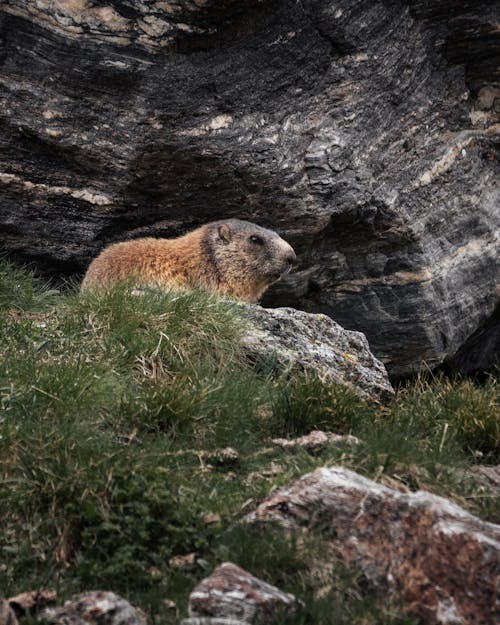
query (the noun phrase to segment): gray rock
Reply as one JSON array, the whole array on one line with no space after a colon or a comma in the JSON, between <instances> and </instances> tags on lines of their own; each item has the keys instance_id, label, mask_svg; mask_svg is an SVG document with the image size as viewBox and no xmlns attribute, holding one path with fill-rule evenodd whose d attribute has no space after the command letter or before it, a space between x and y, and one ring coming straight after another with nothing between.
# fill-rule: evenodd
<instances>
[{"instance_id":1,"label":"gray rock","mask_svg":"<svg viewBox=\"0 0 500 625\"><path fill-rule=\"evenodd\" d=\"M10 606L7 600L0 598L0 625L18 625L18 621L14 612Z\"/></svg>"},{"instance_id":2,"label":"gray rock","mask_svg":"<svg viewBox=\"0 0 500 625\"><path fill-rule=\"evenodd\" d=\"M453 356L446 361L446 366L452 370L469 374L473 374L491 371L500 366L500 303L489 319L474 332Z\"/></svg>"},{"instance_id":3,"label":"gray rock","mask_svg":"<svg viewBox=\"0 0 500 625\"><path fill-rule=\"evenodd\" d=\"M104 591L93 591L67 602L62 607L52 608L46 608L40 612L39 618L54 625L146 625L146 617L134 609L129 602L112 592Z\"/></svg>"},{"instance_id":4,"label":"gray rock","mask_svg":"<svg viewBox=\"0 0 500 625\"><path fill-rule=\"evenodd\" d=\"M467 476L486 489L493 492L494 496L500 497L500 465L495 466L479 465L474 465L468 470Z\"/></svg>"},{"instance_id":5,"label":"gray rock","mask_svg":"<svg viewBox=\"0 0 500 625\"><path fill-rule=\"evenodd\" d=\"M490 0L408 0L389 4L375 0L314 0L273 2L222 0L177 0L166 3L125 0L98 3L3 0L0 10L1 69L0 120L0 220L2 251L22 260L34 260L39 270L60 275L81 271L107 242L144 235L175 236L198 224L233 215L278 230L300 254L299 270L268 293L265 304L289 306L328 314L347 328L362 331L394 377L416 372L424 361L431 367L452 356L487 320L497 304L500 275L499 106L499 66L498 5Z\"/></svg>"},{"instance_id":6,"label":"gray rock","mask_svg":"<svg viewBox=\"0 0 500 625\"><path fill-rule=\"evenodd\" d=\"M321 451L329 444L341 443L351 445L359 444L359 439L351 435L341 435L319 430L313 430L308 434L303 436L290 439L284 438L277 438L271 439L271 443L285 450L295 450L299 448L306 450L312 453Z\"/></svg>"},{"instance_id":7,"label":"gray rock","mask_svg":"<svg viewBox=\"0 0 500 625\"><path fill-rule=\"evenodd\" d=\"M294 596L264 582L232 563L226 562L215 569L209 577L201 581L192 592L189 599L189 617L214 617L218 619L234 619L245 622L262 622L268 619L293 612L296 607L296 601Z\"/></svg>"},{"instance_id":8,"label":"gray rock","mask_svg":"<svg viewBox=\"0 0 500 625\"><path fill-rule=\"evenodd\" d=\"M281 367L299 367L306 371L314 372L325 379L350 387L362 396L377 399L386 399L394 393L388 378L384 365L371 354L366 337L361 333L346 330L326 315L308 313L290 308L266 309L256 305L244 305L239 308L250 321L249 329L243 338L243 343L251 353L260 357L276 358Z\"/></svg>"},{"instance_id":9,"label":"gray rock","mask_svg":"<svg viewBox=\"0 0 500 625\"><path fill-rule=\"evenodd\" d=\"M498 586L500 579L500 526L482 521L450 501L423 491L402 493L372 481L346 469L334 467L318 469L279 489L264 500L245 520L251 523L274 522L289 528L319 526L325 530L325 541L334 541L336 552L341 553L347 565L359 568L371 585L391 600L401 603L411 612L419 615L425 623L439 623L443 625L492 625L500 622L500 603L498 599Z\"/></svg>"}]
</instances>

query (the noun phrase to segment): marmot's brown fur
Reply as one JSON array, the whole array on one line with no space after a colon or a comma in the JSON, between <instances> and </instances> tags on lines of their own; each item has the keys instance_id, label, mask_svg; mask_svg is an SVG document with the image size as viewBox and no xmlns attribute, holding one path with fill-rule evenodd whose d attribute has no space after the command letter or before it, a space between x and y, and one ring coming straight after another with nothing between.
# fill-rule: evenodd
<instances>
[{"instance_id":1,"label":"marmot's brown fur","mask_svg":"<svg viewBox=\"0 0 500 625\"><path fill-rule=\"evenodd\" d=\"M290 269L296 257L293 248L276 233L248 222L235 219L230 219L206 224L178 238L170 239L143 238L114 244L107 247L92 261L83 280L82 289L100 289L109 287L121 281L130 279L137 285L204 287L247 302L256 302L270 285Z\"/></svg>"}]
</instances>

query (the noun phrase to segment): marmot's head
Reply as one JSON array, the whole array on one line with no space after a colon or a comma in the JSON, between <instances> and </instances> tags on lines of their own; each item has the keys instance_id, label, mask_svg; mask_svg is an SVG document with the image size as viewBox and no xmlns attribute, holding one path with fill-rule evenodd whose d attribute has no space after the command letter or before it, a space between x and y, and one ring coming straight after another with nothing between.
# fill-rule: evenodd
<instances>
[{"instance_id":1,"label":"marmot's head","mask_svg":"<svg viewBox=\"0 0 500 625\"><path fill-rule=\"evenodd\" d=\"M218 276L220 290L246 301L254 302L258 300L267 288L284 274L289 272L296 258L293 248L275 232L245 221L234 219L230 219L208 224L205 242L210 260L213 260Z\"/></svg>"}]
</instances>

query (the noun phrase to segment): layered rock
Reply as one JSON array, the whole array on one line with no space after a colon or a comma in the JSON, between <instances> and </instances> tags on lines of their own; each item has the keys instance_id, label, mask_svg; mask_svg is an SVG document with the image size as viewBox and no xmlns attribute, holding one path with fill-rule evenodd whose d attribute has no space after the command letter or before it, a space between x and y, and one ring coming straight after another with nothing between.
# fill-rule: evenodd
<instances>
[{"instance_id":1,"label":"layered rock","mask_svg":"<svg viewBox=\"0 0 500 625\"><path fill-rule=\"evenodd\" d=\"M500 603L498 593L500 578L500 526L484 522L447 500L422 491L414 493L402 493L378 484L351 471L339 468L321 468L278 490L261 503L257 509L246 517L247 522L275 522L288 527L320 527L325 534L325 540L333 541L348 565L359 567L370 584L389 598L403 603L406 609L421 616L426 623L439 623L445 625L491 625L500 621Z\"/></svg>"},{"instance_id":2,"label":"layered rock","mask_svg":"<svg viewBox=\"0 0 500 625\"><path fill-rule=\"evenodd\" d=\"M496 308L492 315L479 329L474 332L453 356L446 361L445 366L456 372L464 372L470 374L474 374L492 371L495 367L500 365L500 303Z\"/></svg>"},{"instance_id":3,"label":"layered rock","mask_svg":"<svg viewBox=\"0 0 500 625\"><path fill-rule=\"evenodd\" d=\"M22 260L34 260L42 270L68 274L83 270L91 257L110 241L147 234L174 236L204 222L226 216L238 216L278 230L300 253L300 269L270 292L265 302L326 313L348 328L365 332L373 349L396 377L416 371L424 360L432 367L452 355L486 320L498 302L500 206L498 182L499 37L495 7L488 2L413 0L407 2L292 0L238 2L234 0L106 1L4 0L0 9L0 194L0 222L3 250Z\"/></svg>"}]
</instances>

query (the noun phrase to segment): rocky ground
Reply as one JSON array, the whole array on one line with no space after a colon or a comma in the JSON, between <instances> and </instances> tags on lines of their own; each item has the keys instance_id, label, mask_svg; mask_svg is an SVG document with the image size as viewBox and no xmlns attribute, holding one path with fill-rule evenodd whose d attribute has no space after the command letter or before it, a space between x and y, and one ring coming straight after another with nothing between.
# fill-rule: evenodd
<instances>
[{"instance_id":1,"label":"rocky ground","mask_svg":"<svg viewBox=\"0 0 500 625\"><path fill-rule=\"evenodd\" d=\"M324 467L304 476L273 493L243 520L250 524L274 523L296 531L301 527L319 527L325 543L323 559L317 562L318 568L329 568L328 557L340 553L345 562L361 570L371 586L386 595L388 602L399 603L405 611L419 615L422 623L446 625L494 625L500 618L500 608L497 591L500 560L500 526L484 522L447 500L423 491L401 492L376 483L346 469ZM287 622L304 607L295 597L255 577L230 561L220 565L194 588L189 597L189 618L182 620L182 625L249 625L253 623ZM29 592L0 602L0 625L17 625L16 613L21 616L31 615L52 625L145 625L148 616L111 592L92 592L69 601L60 607L49 607L56 602L55 592Z\"/></svg>"}]
</instances>

